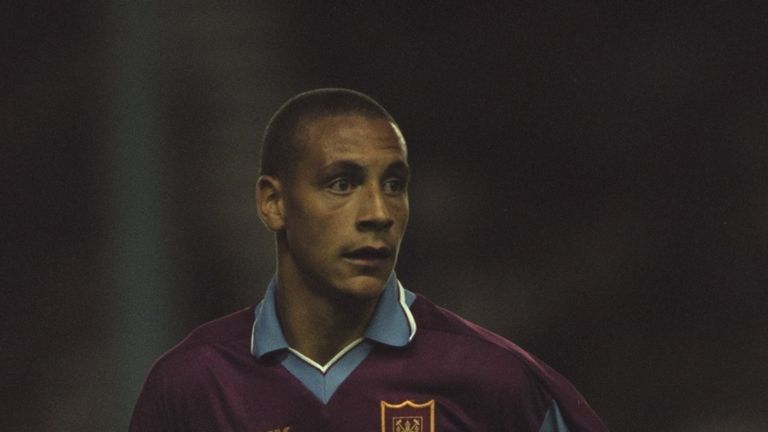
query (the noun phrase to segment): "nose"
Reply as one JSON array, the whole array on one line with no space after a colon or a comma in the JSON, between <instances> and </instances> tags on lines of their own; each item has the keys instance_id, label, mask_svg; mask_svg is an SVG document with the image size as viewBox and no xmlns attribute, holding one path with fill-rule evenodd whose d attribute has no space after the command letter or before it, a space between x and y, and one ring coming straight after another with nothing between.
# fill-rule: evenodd
<instances>
[{"instance_id":1,"label":"nose","mask_svg":"<svg viewBox=\"0 0 768 432\"><path fill-rule=\"evenodd\" d=\"M359 214L356 224L359 231L385 231L392 227L394 221L386 201L386 197L378 186L371 186L362 194Z\"/></svg>"}]
</instances>

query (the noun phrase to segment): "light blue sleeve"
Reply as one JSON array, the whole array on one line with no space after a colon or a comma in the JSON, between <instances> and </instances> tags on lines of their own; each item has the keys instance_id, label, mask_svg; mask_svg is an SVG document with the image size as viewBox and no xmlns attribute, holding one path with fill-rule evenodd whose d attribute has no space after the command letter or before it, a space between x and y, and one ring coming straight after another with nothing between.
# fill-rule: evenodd
<instances>
[{"instance_id":1,"label":"light blue sleeve","mask_svg":"<svg viewBox=\"0 0 768 432\"><path fill-rule=\"evenodd\" d=\"M561 413L556 401L553 398L550 408L548 409L542 424L538 432L570 432L570 431Z\"/></svg>"}]
</instances>

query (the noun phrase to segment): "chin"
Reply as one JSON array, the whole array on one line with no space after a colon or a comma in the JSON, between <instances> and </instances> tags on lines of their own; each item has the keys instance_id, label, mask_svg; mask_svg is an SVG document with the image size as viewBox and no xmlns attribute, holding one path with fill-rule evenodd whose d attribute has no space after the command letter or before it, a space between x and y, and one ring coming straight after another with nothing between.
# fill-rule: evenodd
<instances>
[{"instance_id":1,"label":"chin","mask_svg":"<svg viewBox=\"0 0 768 432\"><path fill-rule=\"evenodd\" d=\"M362 301L377 299L384 289L387 280L374 275L361 275L350 278L337 286L337 291L343 296L351 299L364 300Z\"/></svg>"}]
</instances>

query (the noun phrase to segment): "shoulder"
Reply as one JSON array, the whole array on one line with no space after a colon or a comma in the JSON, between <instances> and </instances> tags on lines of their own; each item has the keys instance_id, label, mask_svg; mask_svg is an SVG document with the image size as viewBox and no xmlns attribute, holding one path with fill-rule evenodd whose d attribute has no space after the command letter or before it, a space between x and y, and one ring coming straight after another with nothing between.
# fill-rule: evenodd
<instances>
[{"instance_id":1,"label":"shoulder","mask_svg":"<svg viewBox=\"0 0 768 432\"><path fill-rule=\"evenodd\" d=\"M417 323L418 332L427 333L436 338L461 340L465 344L469 344L473 349L482 351L484 353L495 352L501 355L508 355L514 358L520 357L527 362L539 362L535 358L512 341L433 303L421 295L417 295L416 299L412 305L411 310Z\"/></svg>"},{"instance_id":2,"label":"shoulder","mask_svg":"<svg viewBox=\"0 0 768 432\"><path fill-rule=\"evenodd\" d=\"M466 379L483 383L491 388L517 389L526 393L536 388L538 392L547 393L546 379L560 380L560 375L550 374L551 370L547 365L513 342L489 330L429 301L424 297L419 295L412 305L411 309L417 324L417 332L415 342L421 346L420 350L430 352L446 366L456 370L459 376L466 375Z\"/></svg>"},{"instance_id":3,"label":"shoulder","mask_svg":"<svg viewBox=\"0 0 768 432\"><path fill-rule=\"evenodd\" d=\"M156 360L150 371L149 380L171 381L177 384L192 377L202 369L206 368L220 359L222 352L240 353L244 355L250 352L250 340L254 314L254 306L243 309L199 326L180 342Z\"/></svg>"},{"instance_id":4,"label":"shoulder","mask_svg":"<svg viewBox=\"0 0 768 432\"><path fill-rule=\"evenodd\" d=\"M509 411L520 411L527 414L538 413L533 417L542 418L553 405L558 406L566 420L578 430L605 431L605 427L577 389L564 377L545 363L511 341L431 302L419 294L411 307L418 328L416 338L421 333L424 349L436 352L441 364L447 365L454 373L453 377L462 377L475 383L482 383L484 388L492 389L499 394L503 405L510 407Z\"/></svg>"},{"instance_id":5,"label":"shoulder","mask_svg":"<svg viewBox=\"0 0 768 432\"><path fill-rule=\"evenodd\" d=\"M253 320L253 306L202 325L195 329L183 340L155 361L145 381L134 408L130 431L169 430L178 430L186 419L179 417L178 413L187 412L190 407L204 406L205 402L206 388L211 388L212 372L227 371L234 364L245 361L250 355L250 331Z\"/></svg>"},{"instance_id":6,"label":"shoulder","mask_svg":"<svg viewBox=\"0 0 768 432\"><path fill-rule=\"evenodd\" d=\"M179 350L187 348L192 348L197 346L229 342L235 340L250 339L251 331L254 318L254 306L250 306L245 308L201 325L193 330L186 338L171 350Z\"/></svg>"},{"instance_id":7,"label":"shoulder","mask_svg":"<svg viewBox=\"0 0 768 432\"><path fill-rule=\"evenodd\" d=\"M482 369L496 378L511 373L518 376L525 375L543 384L547 388L557 387L559 382L567 380L538 358L508 339L431 302L419 294L411 307L418 328L417 332L425 333L425 339L433 339L431 343L445 345L447 350L460 351L469 359L474 359L482 365Z\"/></svg>"}]
</instances>

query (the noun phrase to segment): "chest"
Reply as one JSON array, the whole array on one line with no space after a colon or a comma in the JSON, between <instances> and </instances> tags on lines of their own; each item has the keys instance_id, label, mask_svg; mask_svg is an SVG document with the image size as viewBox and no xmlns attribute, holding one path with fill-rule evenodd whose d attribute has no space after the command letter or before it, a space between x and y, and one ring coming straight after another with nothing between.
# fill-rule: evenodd
<instances>
[{"instance_id":1,"label":"chest","mask_svg":"<svg viewBox=\"0 0 768 432\"><path fill-rule=\"evenodd\" d=\"M448 431L484 431L497 430L502 413L498 412L498 392L489 386L469 380L469 374L441 371L439 364L419 362L412 359L393 359L386 356L370 355L340 384L327 403L323 403L302 382L279 363L234 368L220 367L210 373L195 393L205 399L192 401L178 411L185 412L178 420L189 430L277 432L321 431L344 432L348 431L425 432Z\"/></svg>"}]
</instances>

